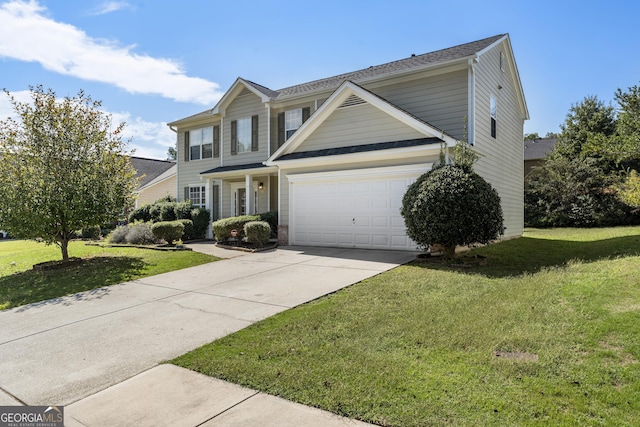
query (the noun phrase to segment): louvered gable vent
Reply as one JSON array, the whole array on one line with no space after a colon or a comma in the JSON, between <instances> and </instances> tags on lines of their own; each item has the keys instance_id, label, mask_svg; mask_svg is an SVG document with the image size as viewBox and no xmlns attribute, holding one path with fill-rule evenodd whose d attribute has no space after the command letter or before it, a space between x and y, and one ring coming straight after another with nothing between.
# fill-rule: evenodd
<instances>
[{"instance_id":1,"label":"louvered gable vent","mask_svg":"<svg viewBox=\"0 0 640 427\"><path fill-rule=\"evenodd\" d=\"M356 95L352 94L337 108L342 108L354 106L364 104L367 102L365 101Z\"/></svg>"}]
</instances>

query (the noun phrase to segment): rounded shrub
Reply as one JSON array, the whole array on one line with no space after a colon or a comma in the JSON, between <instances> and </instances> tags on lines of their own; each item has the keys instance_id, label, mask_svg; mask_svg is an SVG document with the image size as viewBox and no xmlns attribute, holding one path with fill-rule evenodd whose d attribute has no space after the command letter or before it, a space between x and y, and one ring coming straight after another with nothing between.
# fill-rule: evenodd
<instances>
[{"instance_id":1,"label":"rounded shrub","mask_svg":"<svg viewBox=\"0 0 640 427\"><path fill-rule=\"evenodd\" d=\"M277 237L278 221L278 211L271 211L259 214L260 218L260 220L269 223L270 226L272 231L271 232L272 237Z\"/></svg>"},{"instance_id":2,"label":"rounded shrub","mask_svg":"<svg viewBox=\"0 0 640 427\"><path fill-rule=\"evenodd\" d=\"M231 236L231 230L237 230L239 234L239 238L243 237L244 231L244 224L251 221L259 221L260 217L257 215L243 215L241 216L231 217L218 220L212 223L212 228L216 241L227 241Z\"/></svg>"},{"instance_id":3,"label":"rounded shrub","mask_svg":"<svg viewBox=\"0 0 640 427\"><path fill-rule=\"evenodd\" d=\"M179 219L175 221L182 223L184 226L184 231L182 237L183 240L192 240L195 238L193 221L189 219Z\"/></svg>"},{"instance_id":4,"label":"rounded shrub","mask_svg":"<svg viewBox=\"0 0 640 427\"><path fill-rule=\"evenodd\" d=\"M184 202L175 203L174 207L176 219L192 219L192 211L193 207L190 201L182 201Z\"/></svg>"},{"instance_id":5,"label":"rounded shrub","mask_svg":"<svg viewBox=\"0 0 640 427\"><path fill-rule=\"evenodd\" d=\"M409 186L403 198L401 213L404 219L408 236L422 247L439 244L445 247L445 256L452 257L455 253L455 247L477 243L486 243L499 237L503 230L503 216L498 193L484 179L467 167L452 165L443 165L428 172L419 177L416 182Z\"/></svg>"},{"instance_id":6,"label":"rounded shrub","mask_svg":"<svg viewBox=\"0 0 640 427\"><path fill-rule=\"evenodd\" d=\"M265 221L251 221L244 224L244 234L246 238L247 242L252 243L259 247L263 247L267 244L271 235L271 227L269 223Z\"/></svg>"},{"instance_id":7,"label":"rounded shrub","mask_svg":"<svg viewBox=\"0 0 640 427\"><path fill-rule=\"evenodd\" d=\"M151 229L150 223L146 222L138 222L127 226L128 230L125 238L125 242L129 244L138 245L148 245L157 243L158 239L154 235Z\"/></svg>"},{"instance_id":8,"label":"rounded shrub","mask_svg":"<svg viewBox=\"0 0 640 427\"><path fill-rule=\"evenodd\" d=\"M155 223L150 227L154 236L158 239L164 240L169 244L173 244L173 242L181 238L184 232L185 226L181 222L177 221L163 221Z\"/></svg>"},{"instance_id":9,"label":"rounded shrub","mask_svg":"<svg viewBox=\"0 0 640 427\"><path fill-rule=\"evenodd\" d=\"M129 230L129 226L123 225L125 226L119 226L112 231L107 237L107 242L115 244L122 244L126 243L126 237Z\"/></svg>"}]
</instances>

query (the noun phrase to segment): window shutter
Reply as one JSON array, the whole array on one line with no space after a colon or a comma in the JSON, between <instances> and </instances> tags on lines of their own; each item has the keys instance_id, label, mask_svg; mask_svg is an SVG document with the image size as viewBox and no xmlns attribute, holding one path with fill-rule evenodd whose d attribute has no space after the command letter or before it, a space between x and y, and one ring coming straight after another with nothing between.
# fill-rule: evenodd
<instances>
[{"instance_id":1,"label":"window shutter","mask_svg":"<svg viewBox=\"0 0 640 427\"><path fill-rule=\"evenodd\" d=\"M188 187L184 187L184 199L183 201L189 200L190 196L189 191L189 187L187 186Z\"/></svg>"},{"instance_id":2,"label":"window shutter","mask_svg":"<svg viewBox=\"0 0 640 427\"><path fill-rule=\"evenodd\" d=\"M218 220L219 218L219 186L214 184L213 189L213 197L211 207L212 205L212 210L213 220Z\"/></svg>"},{"instance_id":3,"label":"window shutter","mask_svg":"<svg viewBox=\"0 0 640 427\"><path fill-rule=\"evenodd\" d=\"M185 131L187 132L184 132L184 148L185 146L184 155L184 161L187 162L190 160L190 148L189 131Z\"/></svg>"},{"instance_id":4,"label":"window shutter","mask_svg":"<svg viewBox=\"0 0 640 427\"><path fill-rule=\"evenodd\" d=\"M237 137L237 121L233 120L235 121L231 121L231 155L236 155L237 153L237 142L238 144Z\"/></svg>"},{"instance_id":5,"label":"window shutter","mask_svg":"<svg viewBox=\"0 0 640 427\"><path fill-rule=\"evenodd\" d=\"M310 107L304 107L306 108L302 108L302 123L306 122L306 121L310 116Z\"/></svg>"},{"instance_id":6,"label":"window shutter","mask_svg":"<svg viewBox=\"0 0 640 427\"><path fill-rule=\"evenodd\" d=\"M258 151L259 148L258 143L258 130L259 132L258 125L258 115L253 115L255 116L252 116L251 139L251 151Z\"/></svg>"},{"instance_id":7,"label":"window shutter","mask_svg":"<svg viewBox=\"0 0 640 427\"><path fill-rule=\"evenodd\" d=\"M278 147L280 147L285 141L285 113L283 112L278 114Z\"/></svg>"},{"instance_id":8,"label":"window shutter","mask_svg":"<svg viewBox=\"0 0 640 427\"><path fill-rule=\"evenodd\" d=\"M213 157L217 159L220 155L220 126L214 126L213 129Z\"/></svg>"}]
</instances>

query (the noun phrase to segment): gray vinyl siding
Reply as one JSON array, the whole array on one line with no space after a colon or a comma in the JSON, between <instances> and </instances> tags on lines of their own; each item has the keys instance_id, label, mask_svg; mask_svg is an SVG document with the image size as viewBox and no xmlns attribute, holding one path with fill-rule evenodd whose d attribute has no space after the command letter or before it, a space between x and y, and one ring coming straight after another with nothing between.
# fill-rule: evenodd
<instances>
[{"instance_id":1,"label":"gray vinyl siding","mask_svg":"<svg viewBox=\"0 0 640 427\"><path fill-rule=\"evenodd\" d=\"M227 108L225 113L223 130L221 141L221 149L224 165L226 166L264 162L267 158L267 114L265 106L257 96L251 93L246 95L239 96L233 100ZM258 140L259 150L231 155L231 121L253 116L258 114Z\"/></svg>"},{"instance_id":2,"label":"gray vinyl siding","mask_svg":"<svg viewBox=\"0 0 640 427\"><path fill-rule=\"evenodd\" d=\"M413 115L444 131L455 138L462 139L464 135L465 118L468 114L468 79L466 69L410 81L404 82L372 89L373 92Z\"/></svg>"},{"instance_id":3,"label":"gray vinyl siding","mask_svg":"<svg viewBox=\"0 0 640 427\"><path fill-rule=\"evenodd\" d=\"M367 103L351 107L339 108L310 135L296 151L308 151L338 147L349 146L423 138L424 134L419 132Z\"/></svg>"},{"instance_id":4,"label":"gray vinyl siding","mask_svg":"<svg viewBox=\"0 0 640 427\"><path fill-rule=\"evenodd\" d=\"M498 192L501 199L506 228L505 237L513 237L522 235L524 218L523 181L524 160L523 151L523 126L525 118L518 105L516 88L511 70L507 67L505 73L500 70L500 50L506 51L507 45L501 44L482 54L476 66L475 75L475 147L482 157L475 165L476 171L488 181ZM489 102L490 94L497 99L497 138L491 137Z\"/></svg>"},{"instance_id":5,"label":"gray vinyl siding","mask_svg":"<svg viewBox=\"0 0 640 427\"><path fill-rule=\"evenodd\" d=\"M177 186L178 190L177 197L178 201L184 201L184 187L191 185L201 184L204 185L204 182L200 180L200 173L207 170L220 166L220 158L210 158L197 160L185 161L184 157L185 153L185 132L191 130L209 126L219 125L220 121L195 125L190 127L178 128L177 135L177 156L178 160L177 177Z\"/></svg>"}]
</instances>

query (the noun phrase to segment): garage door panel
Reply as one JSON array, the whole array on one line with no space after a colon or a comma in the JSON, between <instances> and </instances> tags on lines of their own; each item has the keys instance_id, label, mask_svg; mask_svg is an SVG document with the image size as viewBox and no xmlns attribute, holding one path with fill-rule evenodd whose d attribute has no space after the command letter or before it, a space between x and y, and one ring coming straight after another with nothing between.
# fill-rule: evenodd
<instances>
[{"instance_id":1,"label":"garage door panel","mask_svg":"<svg viewBox=\"0 0 640 427\"><path fill-rule=\"evenodd\" d=\"M348 176L335 178L341 182L327 182L326 174L320 173L318 181L314 180L315 174L305 175L307 179L294 182L291 195L292 244L411 250L417 246L407 237L403 219L400 214L402 199L408 185L415 181L414 176L377 176L374 172L369 176L363 173L354 178Z\"/></svg>"}]
</instances>

